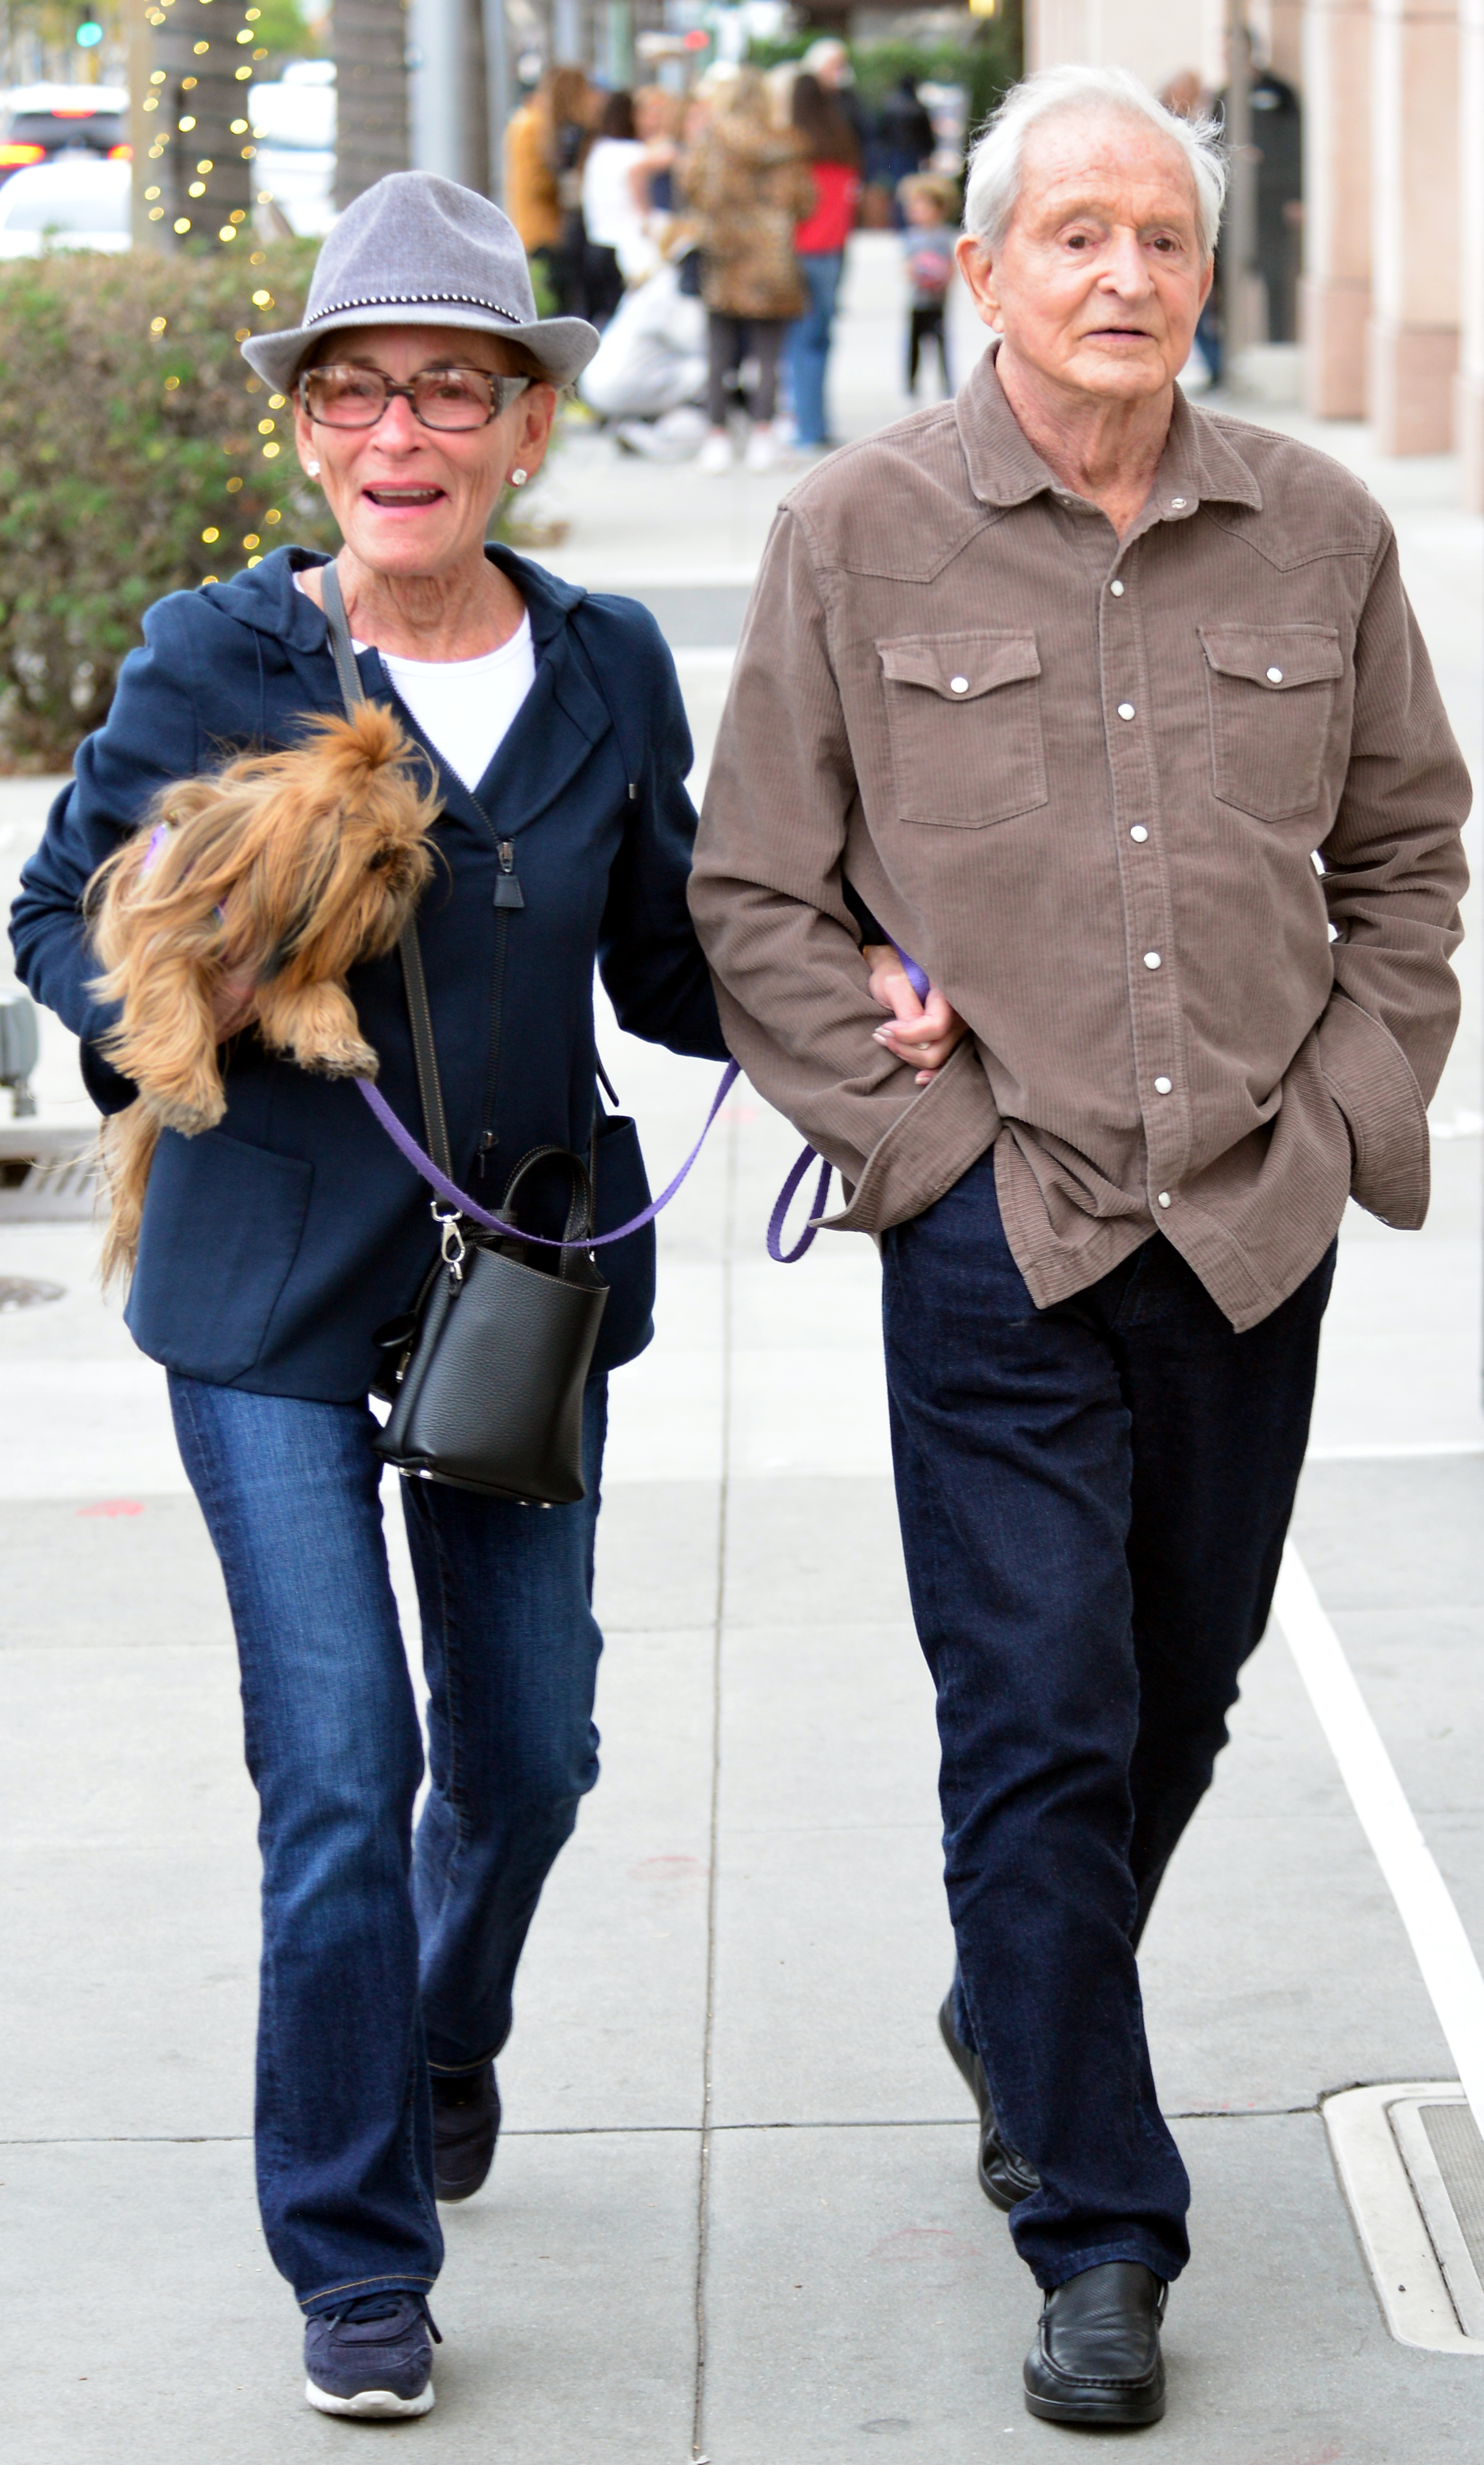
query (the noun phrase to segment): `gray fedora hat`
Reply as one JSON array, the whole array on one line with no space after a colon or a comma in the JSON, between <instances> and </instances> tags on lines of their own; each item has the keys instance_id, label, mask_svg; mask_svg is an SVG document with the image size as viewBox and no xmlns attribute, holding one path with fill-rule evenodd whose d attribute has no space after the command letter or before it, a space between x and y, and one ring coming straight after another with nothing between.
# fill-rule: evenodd
<instances>
[{"instance_id":1,"label":"gray fedora hat","mask_svg":"<svg viewBox=\"0 0 1484 2465\"><path fill-rule=\"evenodd\" d=\"M319 254L301 327L255 336L242 344L244 359L278 391L290 392L299 368L321 337L336 330L384 324L447 326L489 332L526 348L558 386L574 380L599 347L598 331L580 318L538 318L524 251L514 225L500 208L476 192L430 172L390 173L361 194L335 222Z\"/></svg>"}]
</instances>

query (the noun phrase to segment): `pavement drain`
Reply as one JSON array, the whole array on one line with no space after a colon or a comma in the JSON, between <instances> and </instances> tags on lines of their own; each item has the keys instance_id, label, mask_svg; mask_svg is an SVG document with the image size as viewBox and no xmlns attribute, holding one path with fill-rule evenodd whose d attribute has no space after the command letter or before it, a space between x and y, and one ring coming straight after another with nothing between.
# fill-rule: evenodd
<instances>
[{"instance_id":1,"label":"pavement drain","mask_svg":"<svg viewBox=\"0 0 1484 2465\"><path fill-rule=\"evenodd\" d=\"M1403 2343L1437 2351L1484 2357L1484 2140L1457 2082L1416 2082L1361 2088L1325 2099L1321 2109L1337 2167L1391 2334Z\"/></svg>"},{"instance_id":2,"label":"pavement drain","mask_svg":"<svg viewBox=\"0 0 1484 2465\"><path fill-rule=\"evenodd\" d=\"M1391 2123L1461 2326L1470 2337L1484 2341L1484 2142L1467 2101L1456 2097L1435 2100L1402 2100L1390 2109Z\"/></svg>"},{"instance_id":3,"label":"pavement drain","mask_svg":"<svg viewBox=\"0 0 1484 2465\"><path fill-rule=\"evenodd\" d=\"M50 1281L0 1276L0 1314L19 1311L60 1299L65 1296L65 1288Z\"/></svg>"}]
</instances>

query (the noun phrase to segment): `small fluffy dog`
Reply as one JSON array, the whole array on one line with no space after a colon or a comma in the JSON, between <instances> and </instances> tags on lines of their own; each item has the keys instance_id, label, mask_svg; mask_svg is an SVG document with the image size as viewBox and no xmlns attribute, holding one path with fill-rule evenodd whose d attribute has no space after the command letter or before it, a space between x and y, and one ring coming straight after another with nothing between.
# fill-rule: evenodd
<instances>
[{"instance_id":1,"label":"small fluffy dog","mask_svg":"<svg viewBox=\"0 0 1484 2465\"><path fill-rule=\"evenodd\" d=\"M173 783L158 794L142 827L94 875L85 901L95 946L105 969L93 989L122 1009L101 1050L139 1088L137 1099L104 1125L101 1172L110 1210L102 1262L104 1281L133 1266L149 1170L162 1126L193 1135L220 1121L226 1105L212 997L241 989L250 1022L267 1046L306 1069L331 1076L376 1076L377 1055L364 1038L344 981L351 966L389 952L412 914L433 865L427 835L440 810L413 748L386 708L365 703L351 719L322 718L292 750L233 760L217 772Z\"/></svg>"}]
</instances>

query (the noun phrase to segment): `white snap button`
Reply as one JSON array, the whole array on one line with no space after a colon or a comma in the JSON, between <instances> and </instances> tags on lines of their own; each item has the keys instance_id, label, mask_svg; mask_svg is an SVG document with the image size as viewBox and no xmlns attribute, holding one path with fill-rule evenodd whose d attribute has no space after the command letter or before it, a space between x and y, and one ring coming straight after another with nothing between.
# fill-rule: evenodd
<instances>
[{"instance_id":1,"label":"white snap button","mask_svg":"<svg viewBox=\"0 0 1484 2465\"><path fill-rule=\"evenodd\" d=\"M1113 596L1120 596L1124 594L1125 587L1121 580L1116 579L1110 583L1110 589Z\"/></svg>"},{"instance_id":2,"label":"white snap button","mask_svg":"<svg viewBox=\"0 0 1484 2465\"><path fill-rule=\"evenodd\" d=\"M1136 714L1135 707L1132 703L1126 701L1118 704L1118 715L1124 721L1131 721Z\"/></svg>"},{"instance_id":3,"label":"white snap button","mask_svg":"<svg viewBox=\"0 0 1484 2465\"><path fill-rule=\"evenodd\" d=\"M1154 1084L1155 1090L1162 1095L1166 1095L1172 1091L1172 1081L1168 1077L1162 1076L1155 1077Z\"/></svg>"},{"instance_id":4,"label":"white snap button","mask_svg":"<svg viewBox=\"0 0 1484 2465\"><path fill-rule=\"evenodd\" d=\"M1178 496L1171 499L1171 505L1173 510L1184 510L1187 501L1183 496Z\"/></svg>"},{"instance_id":5,"label":"white snap button","mask_svg":"<svg viewBox=\"0 0 1484 2465\"><path fill-rule=\"evenodd\" d=\"M1141 825L1134 825L1130 831L1130 835L1133 840L1141 844L1146 841L1149 835L1147 828Z\"/></svg>"},{"instance_id":6,"label":"white snap button","mask_svg":"<svg viewBox=\"0 0 1484 2465\"><path fill-rule=\"evenodd\" d=\"M1158 1195L1158 1204L1163 1209L1167 1209L1171 1203L1171 1198L1168 1192L1161 1191Z\"/></svg>"},{"instance_id":7,"label":"white snap button","mask_svg":"<svg viewBox=\"0 0 1484 2465\"><path fill-rule=\"evenodd\" d=\"M1156 951L1150 951L1143 954L1143 963L1147 969L1156 970L1162 966L1162 955Z\"/></svg>"},{"instance_id":8,"label":"white snap button","mask_svg":"<svg viewBox=\"0 0 1484 2465\"><path fill-rule=\"evenodd\" d=\"M968 692L968 679L961 675L951 678L950 682L951 690L956 694L961 694Z\"/></svg>"},{"instance_id":9,"label":"white snap button","mask_svg":"<svg viewBox=\"0 0 1484 2465\"><path fill-rule=\"evenodd\" d=\"M1269 666L1266 672L1268 680L1273 683L1280 683L1283 679L1283 671L1278 666Z\"/></svg>"}]
</instances>

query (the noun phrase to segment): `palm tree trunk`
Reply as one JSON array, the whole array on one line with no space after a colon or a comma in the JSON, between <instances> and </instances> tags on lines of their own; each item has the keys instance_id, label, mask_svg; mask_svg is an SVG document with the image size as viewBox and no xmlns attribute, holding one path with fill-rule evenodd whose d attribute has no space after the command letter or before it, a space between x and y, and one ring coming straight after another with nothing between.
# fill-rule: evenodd
<instances>
[{"instance_id":1,"label":"palm tree trunk","mask_svg":"<svg viewBox=\"0 0 1484 2465\"><path fill-rule=\"evenodd\" d=\"M147 46L136 31L130 45L131 79L147 78L146 90L131 98L135 227L161 247L241 247L245 256L252 247L253 145L247 116L247 94L253 72L267 55L254 40L241 0L177 0L167 19L161 11Z\"/></svg>"},{"instance_id":2,"label":"palm tree trunk","mask_svg":"<svg viewBox=\"0 0 1484 2465\"><path fill-rule=\"evenodd\" d=\"M335 203L342 210L387 173L410 167L410 142L406 56L408 39L404 0L334 0L333 45L337 70L338 128Z\"/></svg>"}]
</instances>

